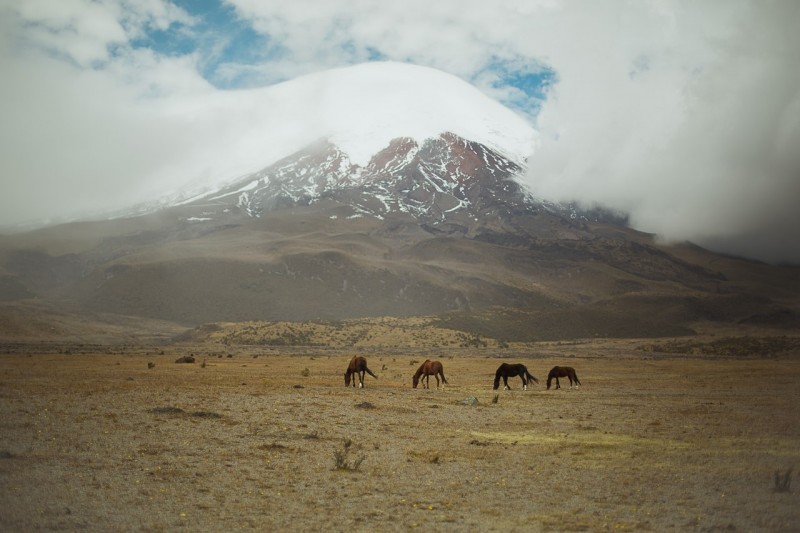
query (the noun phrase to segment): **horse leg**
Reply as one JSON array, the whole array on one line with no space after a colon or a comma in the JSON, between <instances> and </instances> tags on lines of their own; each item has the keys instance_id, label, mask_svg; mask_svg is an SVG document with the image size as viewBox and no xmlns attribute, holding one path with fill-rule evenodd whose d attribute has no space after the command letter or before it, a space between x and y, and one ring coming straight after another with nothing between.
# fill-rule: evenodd
<instances>
[{"instance_id":1,"label":"horse leg","mask_svg":"<svg viewBox=\"0 0 800 533\"><path fill-rule=\"evenodd\" d=\"M528 383L527 379L523 374L521 377L523 385L523 390L526 391L527 391L528 387Z\"/></svg>"},{"instance_id":2,"label":"horse leg","mask_svg":"<svg viewBox=\"0 0 800 533\"><path fill-rule=\"evenodd\" d=\"M560 383L559 378L560 377L556 376L556 389L560 389Z\"/></svg>"},{"instance_id":3,"label":"horse leg","mask_svg":"<svg viewBox=\"0 0 800 533\"><path fill-rule=\"evenodd\" d=\"M510 390L510 388L508 384L508 380L507 376L503 376L504 386L504 390Z\"/></svg>"},{"instance_id":4,"label":"horse leg","mask_svg":"<svg viewBox=\"0 0 800 533\"><path fill-rule=\"evenodd\" d=\"M364 372L363 370L359 372L359 380L360 378L359 388L364 388L365 370Z\"/></svg>"},{"instance_id":5,"label":"horse leg","mask_svg":"<svg viewBox=\"0 0 800 533\"><path fill-rule=\"evenodd\" d=\"M436 380L437 390L440 388L440 381L438 375L439 374L435 374L434 376Z\"/></svg>"}]
</instances>

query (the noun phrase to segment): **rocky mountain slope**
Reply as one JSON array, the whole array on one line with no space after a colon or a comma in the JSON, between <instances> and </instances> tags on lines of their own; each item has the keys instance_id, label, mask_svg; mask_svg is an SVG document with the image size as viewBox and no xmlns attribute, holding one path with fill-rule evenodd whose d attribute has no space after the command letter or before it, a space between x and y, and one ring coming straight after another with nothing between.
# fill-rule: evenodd
<instances>
[{"instance_id":1,"label":"rocky mountain slope","mask_svg":"<svg viewBox=\"0 0 800 533\"><path fill-rule=\"evenodd\" d=\"M363 166L353 163L345 153L329 142L319 142L252 175L206 195L139 217L58 226L0 239L0 316L38 305L44 312L63 313L63 309L90 317L138 317L190 326L206 323L255 320L332 321L364 317L436 315L452 328L509 340L526 340L608 336L659 336L688 334L701 321L735 324L762 320L775 327L797 327L798 271L715 255L695 247L664 247L613 218L537 201L514 179L521 166L481 144L445 132L421 144L410 138L395 139Z\"/></svg>"},{"instance_id":2,"label":"rocky mountain slope","mask_svg":"<svg viewBox=\"0 0 800 533\"><path fill-rule=\"evenodd\" d=\"M498 217L516 210L536 209L547 205L527 197L516 178L522 170L522 166L477 142L469 141L449 132L445 132L438 136L419 142L411 138L395 138L363 166L352 162L348 154L329 142L321 141L266 168L215 191L183 202L183 206L200 208L194 219L223 216L235 209L248 216L259 217L266 212L281 208L313 205L327 200L350 207L349 217L368 216L383 219L388 216L407 214L419 222L433 224Z\"/></svg>"},{"instance_id":3,"label":"rocky mountain slope","mask_svg":"<svg viewBox=\"0 0 800 533\"><path fill-rule=\"evenodd\" d=\"M80 330L81 319L92 323L91 332L99 331L119 317L118 323L170 324L191 328L205 323L259 320L284 321L327 321L386 316L436 316L451 327L510 340L526 340L613 336L657 336L686 334L703 322L797 328L800 305L800 276L797 268L772 266L717 255L690 245L668 247L626 226L623 217L601 211L589 212L532 198L520 180L536 133L519 118L456 78L417 67L379 64L299 81L279 93L300 93L325 86L325 97L342 105L325 107L317 140L266 165L263 169L189 197L159 202L126 217L58 225L0 238L0 339L45 335L48 317L63 325L63 334ZM24 317L35 317L38 328L23 326ZM361 83L352 84L354 71Z\"/></svg>"}]
</instances>

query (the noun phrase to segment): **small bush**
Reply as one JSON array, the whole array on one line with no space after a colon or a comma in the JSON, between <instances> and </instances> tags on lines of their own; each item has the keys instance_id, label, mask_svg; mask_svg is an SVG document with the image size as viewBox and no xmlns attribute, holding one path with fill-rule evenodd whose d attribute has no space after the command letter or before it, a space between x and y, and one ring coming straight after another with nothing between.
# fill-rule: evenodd
<instances>
[{"instance_id":1,"label":"small bush","mask_svg":"<svg viewBox=\"0 0 800 533\"><path fill-rule=\"evenodd\" d=\"M350 455L353 449L353 442L349 439L345 439L343 442L343 446L342 450L336 451L334 453L335 464L334 468L335 470L358 471L362 463L367 457L363 454L350 460Z\"/></svg>"}]
</instances>

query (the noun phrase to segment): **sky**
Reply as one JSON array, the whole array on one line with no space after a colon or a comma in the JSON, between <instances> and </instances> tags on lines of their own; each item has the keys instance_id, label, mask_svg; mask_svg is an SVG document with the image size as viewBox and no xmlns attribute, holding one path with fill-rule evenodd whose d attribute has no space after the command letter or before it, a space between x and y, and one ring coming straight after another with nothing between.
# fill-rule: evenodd
<instances>
[{"instance_id":1,"label":"sky","mask_svg":"<svg viewBox=\"0 0 800 533\"><path fill-rule=\"evenodd\" d=\"M256 138L246 136L270 110L255 115L243 104L254 91L323 70L374 61L400 61L435 68L461 78L519 114L539 132L524 180L535 196L627 212L631 225L669 242L691 241L717 251L773 262L800 263L800 31L800 2L789 0L501 0L493 1L453 0L389 2L369 0L0 0L0 227L46 219L52 221L143 202L190 185L226 181L271 162ZM301 129L307 117L298 117L294 127Z\"/></svg>"}]
</instances>

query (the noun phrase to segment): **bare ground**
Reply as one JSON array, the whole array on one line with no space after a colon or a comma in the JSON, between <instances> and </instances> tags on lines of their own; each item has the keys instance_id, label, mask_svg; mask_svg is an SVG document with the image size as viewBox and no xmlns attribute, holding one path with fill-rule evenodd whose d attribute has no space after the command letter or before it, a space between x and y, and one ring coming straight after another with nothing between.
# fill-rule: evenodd
<instances>
[{"instance_id":1,"label":"bare ground","mask_svg":"<svg viewBox=\"0 0 800 533\"><path fill-rule=\"evenodd\" d=\"M0 358L0 531L72 530L372 530L570 531L653 530L787 531L800 529L800 484L780 491L774 477L800 464L800 357L714 359L701 355L660 357L634 349L634 341L612 344L546 345L535 358L522 351L496 349L365 353L378 381L367 376L366 389L345 388L342 376L351 352L324 349L255 351L198 350L195 364L176 364L173 360L191 350L146 353L145 348L109 353L11 353ZM493 372L501 361L524 362L541 383L525 392L516 377L511 391L492 391ZM444 390L411 389L411 375L425 357L442 359L449 384ZM545 390L544 377L553 364L574 365L583 384L580 389ZM478 405L460 403L475 396Z\"/></svg>"}]
</instances>

